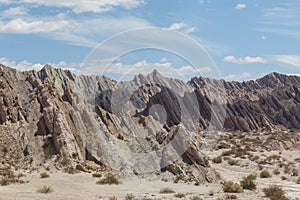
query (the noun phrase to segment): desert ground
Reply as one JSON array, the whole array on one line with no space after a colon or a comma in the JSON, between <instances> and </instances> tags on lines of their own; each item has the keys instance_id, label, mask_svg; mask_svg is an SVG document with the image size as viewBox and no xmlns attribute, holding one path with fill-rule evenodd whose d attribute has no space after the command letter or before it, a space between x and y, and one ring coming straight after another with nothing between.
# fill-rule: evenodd
<instances>
[{"instance_id":1,"label":"desert ground","mask_svg":"<svg viewBox=\"0 0 300 200\"><path fill-rule=\"evenodd\" d=\"M300 151L297 147L297 142L289 146L287 150L273 150L269 148L271 134L260 142L264 148L259 148L260 144L256 144L257 150L250 149L254 142L250 137L242 137L238 135L231 135L229 141L221 137L214 150L208 155L212 168L216 170L219 174L222 182L231 181L238 183L246 176L250 174L257 174L257 178L255 181L257 188L255 191L245 190L241 193L225 193L221 184L206 183L197 185L194 183L185 183L181 181L174 181L171 175L163 174L155 177L151 176L142 178L138 177L124 178L120 178L122 183L109 185L96 184L97 181L104 177L106 172L99 172L101 177L94 177L92 173L82 173L71 174L50 170L46 172L50 177L41 178L41 173L46 170L38 170L30 173L22 172L25 176L20 178L26 183L22 184L12 184L5 186L0 186L0 199L6 200L57 199L55 200L92 199L123 199L127 200L134 199L189 199L193 200L206 199L265 199L270 199L264 195L263 189L272 185L276 185L280 186L284 189L286 197L292 199L296 199L300 197L300 186L298 178ZM43 186L50 186L52 190L48 193L41 193L37 190ZM261 178L260 173L265 170L272 176L265 178ZM222 162L217 162L213 159L217 157L222 157ZM171 193L162 191L169 189ZM238 146L231 143L239 142ZM244 150L247 145L248 150ZM237 147L242 149L236 149Z\"/></svg>"}]
</instances>

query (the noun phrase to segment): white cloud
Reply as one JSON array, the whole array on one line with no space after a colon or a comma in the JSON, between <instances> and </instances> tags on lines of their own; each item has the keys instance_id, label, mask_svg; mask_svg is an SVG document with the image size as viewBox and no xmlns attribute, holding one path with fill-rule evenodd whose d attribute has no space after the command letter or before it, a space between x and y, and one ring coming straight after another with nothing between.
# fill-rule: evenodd
<instances>
[{"instance_id":1,"label":"white cloud","mask_svg":"<svg viewBox=\"0 0 300 200\"><path fill-rule=\"evenodd\" d=\"M300 74L294 73L292 74L285 74L288 76L300 76Z\"/></svg>"},{"instance_id":2,"label":"white cloud","mask_svg":"<svg viewBox=\"0 0 300 200\"><path fill-rule=\"evenodd\" d=\"M191 28L187 28L185 31L185 33L188 33L186 34L191 33L192 33L196 31L196 27L189 27Z\"/></svg>"},{"instance_id":3,"label":"white cloud","mask_svg":"<svg viewBox=\"0 0 300 200\"><path fill-rule=\"evenodd\" d=\"M3 33L21 34L40 33L47 33L61 30L69 27L73 25L70 21L61 19L40 20L25 20L21 18L17 18L9 21L0 21L0 32Z\"/></svg>"},{"instance_id":4,"label":"white cloud","mask_svg":"<svg viewBox=\"0 0 300 200\"><path fill-rule=\"evenodd\" d=\"M180 23L176 23L172 24L169 28L167 28L168 30L181 31L188 34L188 33L192 33L196 31L196 28L194 27L190 27L186 24L182 22Z\"/></svg>"},{"instance_id":5,"label":"white cloud","mask_svg":"<svg viewBox=\"0 0 300 200\"><path fill-rule=\"evenodd\" d=\"M248 6L246 4L242 4L240 3L236 5L235 8L236 10L240 10L245 8Z\"/></svg>"},{"instance_id":6,"label":"white cloud","mask_svg":"<svg viewBox=\"0 0 300 200\"><path fill-rule=\"evenodd\" d=\"M75 26L69 29L66 29L63 31L56 32L51 35L54 39L61 40L65 41L73 45L92 47L94 47L98 44L105 39L110 37L121 32L122 32L134 29L154 26L149 22L145 20L139 18L133 17L128 17L118 18L112 17L110 18L102 18L85 20L77 21Z\"/></svg>"},{"instance_id":7,"label":"white cloud","mask_svg":"<svg viewBox=\"0 0 300 200\"><path fill-rule=\"evenodd\" d=\"M8 16L12 16L25 15L27 14L27 9L25 7L19 6L21 7L13 7L3 11L2 14L3 15L6 17Z\"/></svg>"},{"instance_id":8,"label":"white cloud","mask_svg":"<svg viewBox=\"0 0 300 200\"><path fill-rule=\"evenodd\" d=\"M300 55L273 55L275 56L271 56L271 60L273 61L282 63L290 65L297 67L300 67Z\"/></svg>"},{"instance_id":9,"label":"white cloud","mask_svg":"<svg viewBox=\"0 0 300 200\"><path fill-rule=\"evenodd\" d=\"M184 79L186 76L199 75L199 73L208 73L212 71L213 70L209 67L205 67L197 69L189 65L187 66L183 66L176 68L171 65L173 64L168 62L162 63L148 63L145 59L134 64L125 64L120 62L114 63L113 63L107 68L105 72L111 74L116 74L129 77L129 78L135 75L140 74L145 74L145 75L150 73L156 69L163 75L167 77L170 77ZM98 67L102 67L104 66L100 66Z\"/></svg>"},{"instance_id":10,"label":"white cloud","mask_svg":"<svg viewBox=\"0 0 300 200\"><path fill-rule=\"evenodd\" d=\"M247 56L243 58L237 58L234 56L227 56L224 58L224 62L225 61L233 63L242 64L259 63L265 63L267 62L264 58L260 57L253 57Z\"/></svg>"},{"instance_id":11,"label":"white cloud","mask_svg":"<svg viewBox=\"0 0 300 200\"><path fill-rule=\"evenodd\" d=\"M166 58L161 58L160 63L163 63L168 61L168 59Z\"/></svg>"},{"instance_id":12,"label":"white cloud","mask_svg":"<svg viewBox=\"0 0 300 200\"><path fill-rule=\"evenodd\" d=\"M186 25L188 24L186 24L182 22L180 23L175 23L171 25L168 29L169 30L174 30L178 31L188 26Z\"/></svg>"},{"instance_id":13,"label":"white cloud","mask_svg":"<svg viewBox=\"0 0 300 200\"><path fill-rule=\"evenodd\" d=\"M279 34L284 35L295 37L300 37L300 21L299 6L300 4L296 3L283 3L281 4L280 4L276 7L269 8L264 10L264 12L259 21L259 24L261 24L261 27L255 29L262 32L266 32Z\"/></svg>"},{"instance_id":14,"label":"white cloud","mask_svg":"<svg viewBox=\"0 0 300 200\"><path fill-rule=\"evenodd\" d=\"M12 61L4 57L1 57L0 59L0 63L4 65L9 67L14 68L20 71L33 70L40 70L43 66L42 64L38 63L34 64L25 60L20 62Z\"/></svg>"},{"instance_id":15,"label":"white cloud","mask_svg":"<svg viewBox=\"0 0 300 200\"><path fill-rule=\"evenodd\" d=\"M46 64L37 63L33 63L26 60L25 60L18 62L10 60L4 57L0 57L0 64L2 64L8 67L14 68L18 70L19 71L25 71L34 70L38 71L42 69ZM79 65L81 64L73 63L67 64L66 62L62 61L58 63L47 63L50 65L54 67L63 69L67 70L76 71Z\"/></svg>"},{"instance_id":16,"label":"white cloud","mask_svg":"<svg viewBox=\"0 0 300 200\"><path fill-rule=\"evenodd\" d=\"M54 7L68 8L72 10L72 11L76 13L89 12L99 13L106 12L111 10L115 7L121 7L127 9L132 9L137 7L143 4L144 0L71 0L73 1L67 0L9 0L1 0L0 2L2 2L6 4L21 3L33 5L43 6Z\"/></svg>"},{"instance_id":17,"label":"white cloud","mask_svg":"<svg viewBox=\"0 0 300 200\"><path fill-rule=\"evenodd\" d=\"M250 73L246 72L242 74L230 74L226 76L223 77L224 80L231 81L240 81L250 78L252 75Z\"/></svg>"}]
</instances>

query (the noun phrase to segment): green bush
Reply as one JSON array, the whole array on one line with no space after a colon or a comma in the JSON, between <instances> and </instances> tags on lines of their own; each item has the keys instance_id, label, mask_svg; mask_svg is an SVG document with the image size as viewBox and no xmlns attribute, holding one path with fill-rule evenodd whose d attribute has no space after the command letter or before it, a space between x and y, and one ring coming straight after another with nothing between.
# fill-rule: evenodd
<instances>
[{"instance_id":1,"label":"green bush","mask_svg":"<svg viewBox=\"0 0 300 200\"><path fill-rule=\"evenodd\" d=\"M224 183L223 186L223 191L227 193L241 193L243 192L243 188L237 183L235 183L231 181L228 181Z\"/></svg>"},{"instance_id":2,"label":"green bush","mask_svg":"<svg viewBox=\"0 0 300 200\"><path fill-rule=\"evenodd\" d=\"M270 172L267 170L263 170L262 172L261 170L260 177L261 178L270 178L271 176Z\"/></svg>"},{"instance_id":3,"label":"green bush","mask_svg":"<svg viewBox=\"0 0 300 200\"><path fill-rule=\"evenodd\" d=\"M270 200L290 200L285 196L285 192L281 187L274 185L267 188L264 188L263 191L264 192L266 196L270 198Z\"/></svg>"},{"instance_id":4,"label":"green bush","mask_svg":"<svg viewBox=\"0 0 300 200\"><path fill-rule=\"evenodd\" d=\"M248 176L244 177L243 178L241 182L240 181L240 185L244 188L242 189L252 190L256 190L257 187L255 181L257 177L257 175L255 174L249 174Z\"/></svg>"}]
</instances>

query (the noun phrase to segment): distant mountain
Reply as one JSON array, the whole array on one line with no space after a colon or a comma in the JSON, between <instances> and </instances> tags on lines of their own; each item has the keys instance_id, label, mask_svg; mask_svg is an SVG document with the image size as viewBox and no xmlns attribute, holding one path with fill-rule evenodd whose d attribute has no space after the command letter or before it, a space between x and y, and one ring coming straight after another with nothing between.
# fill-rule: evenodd
<instances>
[{"instance_id":1,"label":"distant mountain","mask_svg":"<svg viewBox=\"0 0 300 200\"><path fill-rule=\"evenodd\" d=\"M229 131L259 132L292 129L300 129L300 77L273 73L255 81L239 82L229 82L196 76L186 83L180 80L163 77L157 70L147 75L136 75L132 81L119 83L104 76L77 76L68 70L55 69L48 65L38 72L32 71L20 72L0 64L0 146L9 148L9 152L0 156L0 165L9 165L25 168L29 168L42 166L63 169L75 168L84 170L88 160L104 168L117 170L126 175L168 171L176 175L181 174L183 179L190 181L207 181L212 182L218 179L217 175L211 170L204 152L212 148L218 136L217 132Z\"/></svg>"}]
</instances>

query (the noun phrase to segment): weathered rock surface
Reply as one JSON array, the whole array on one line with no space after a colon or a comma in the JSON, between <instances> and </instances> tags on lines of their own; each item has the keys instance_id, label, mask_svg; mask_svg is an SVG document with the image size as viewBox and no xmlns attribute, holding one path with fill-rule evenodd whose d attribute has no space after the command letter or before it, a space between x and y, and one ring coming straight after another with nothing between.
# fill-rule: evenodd
<instances>
[{"instance_id":1,"label":"weathered rock surface","mask_svg":"<svg viewBox=\"0 0 300 200\"><path fill-rule=\"evenodd\" d=\"M146 76L138 75L132 81L118 83L106 77L98 76L78 76L70 72L53 68L47 65L40 71L19 72L0 64L0 129L1 165L10 165L25 168L44 166L55 167L61 169L70 167L77 168L82 168L87 161L92 161L100 166L117 170L126 175L134 174L139 175L164 171L168 171L187 181L217 181L217 176L209 167L204 149L211 147L217 136L216 132L226 130L253 131L271 131L277 129L300 129L300 77L283 75L274 73L260 79L241 83L203 78L193 78L188 84L179 80L164 78L156 71Z\"/></svg>"}]
</instances>

